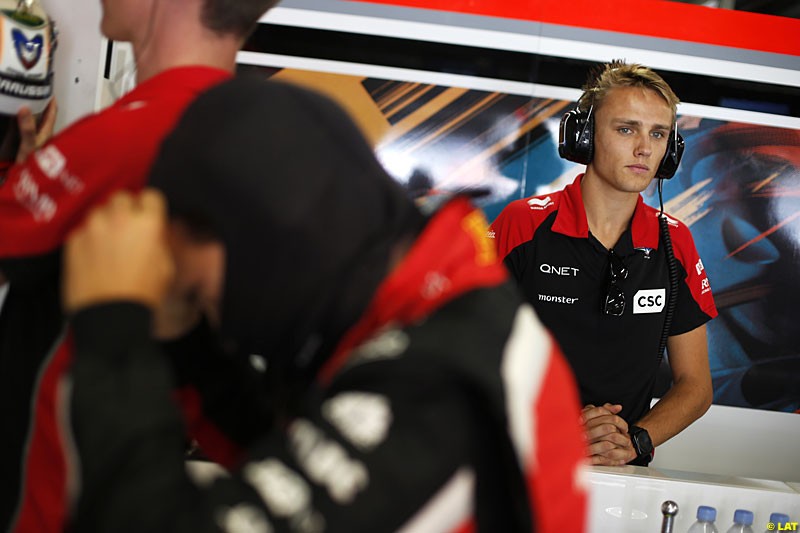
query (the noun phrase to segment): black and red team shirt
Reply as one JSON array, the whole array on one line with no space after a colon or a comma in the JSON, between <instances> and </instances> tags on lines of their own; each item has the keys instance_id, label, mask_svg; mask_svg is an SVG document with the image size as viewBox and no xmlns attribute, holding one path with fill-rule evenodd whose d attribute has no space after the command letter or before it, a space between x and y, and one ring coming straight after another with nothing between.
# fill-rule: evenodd
<instances>
[{"instance_id":1,"label":"black and red team shirt","mask_svg":"<svg viewBox=\"0 0 800 533\"><path fill-rule=\"evenodd\" d=\"M187 106L200 92L230 77L230 72L200 65L169 69L147 80L106 109L74 123L33 154L24 163L12 166L0 181L0 269L11 283L0 313L0 414L4 424L0 460L0 531L27 532L63 531L66 514L65 446L58 434L59 412L58 382L70 365L72 353L71 337L67 332L61 311L59 286L60 266L58 252L68 232L81 221L87 210L120 189L137 190L144 186L161 142Z\"/></svg>"},{"instance_id":2,"label":"black and red team shirt","mask_svg":"<svg viewBox=\"0 0 800 533\"><path fill-rule=\"evenodd\" d=\"M500 255L541 319L558 340L578 379L583 404L601 405L607 402L624 406L620 416L630 423L636 422L648 411L658 367L658 351L665 320L667 299L671 298L668 267L664 250L659 244L659 211L645 204L640 195L630 224L613 249L630 272L622 283L626 304L622 316L608 316L602 311L609 284L609 252L589 231L580 186L582 174L574 182L558 192L514 201L504 209L490 227L489 236L494 239ZM669 329L670 336L686 333L702 325L717 315L708 277L687 226L673 218L667 217L679 278L675 311Z\"/></svg>"},{"instance_id":3,"label":"black and red team shirt","mask_svg":"<svg viewBox=\"0 0 800 533\"><path fill-rule=\"evenodd\" d=\"M76 450L68 469L81 480L72 529L82 532L289 532L310 531L349 532L418 531L464 533L585 531L586 519L585 441L578 421L580 409L574 378L558 347L522 297L488 241L483 214L460 198L436 212L403 260L380 285L367 309L341 340L339 346L308 384L280 392L261 385L241 359L224 355L208 326L159 348L149 339L149 311L138 304L117 302L88 307L73 316L76 352L72 372L69 439ZM188 478L184 465L184 422L174 406L172 392L176 382L195 394L196 416L188 416L189 429L207 455L230 469L230 475L198 487ZM185 418L189 397L182 393Z\"/></svg>"}]
</instances>

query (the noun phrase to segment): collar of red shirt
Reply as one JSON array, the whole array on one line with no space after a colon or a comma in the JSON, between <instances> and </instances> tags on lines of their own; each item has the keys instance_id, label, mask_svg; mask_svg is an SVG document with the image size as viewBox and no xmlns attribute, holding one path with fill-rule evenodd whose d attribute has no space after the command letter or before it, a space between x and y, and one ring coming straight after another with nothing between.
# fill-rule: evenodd
<instances>
[{"instance_id":1,"label":"collar of red shirt","mask_svg":"<svg viewBox=\"0 0 800 533\"><path fill-rule=\"evenodd\" d=\"M571 184L565 187L561 194L560 203L552 231L576 238L589 238L589 229L582 197L580 182L584 175L580 173ZM632 240L634 248L658 248L659 236L658 212L645 204L640 193L631 223Z\"/></svg>"},{"instance_id":2,"label":"collar of red shirt","mask_svg":"<svg viewBox=\"0 0 800 533\"><path fill-rule=\"evenodd\" d=\"M379 287L367 310L359 321L345 335L331 358L327 361L318 374L319 381L324 384L329 383L347 359L352 349L389 324L401 327L415 322L427 316L433 311L469 290L498 285L508 279L508 273L497 256L494 245L486 236L487 224L484 215L465 198L458 197L441 208L428 223L400 264L395 268Z\"/></svg>"}]
</instances>

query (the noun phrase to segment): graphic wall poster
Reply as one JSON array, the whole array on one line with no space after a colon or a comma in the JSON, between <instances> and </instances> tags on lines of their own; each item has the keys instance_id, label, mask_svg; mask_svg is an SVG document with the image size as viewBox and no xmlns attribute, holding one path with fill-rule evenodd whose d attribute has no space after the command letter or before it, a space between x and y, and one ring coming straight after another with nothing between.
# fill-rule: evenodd
<instances>
[{"instance_id":1,"label":"graphic wall poster","mask_svg":"<svg viewBox=\"0 0 800 533\"><path fill-rule=\"evenodd\" d=\"M708 324L710 361L716 404L800 412L800 275L800 59L790 37L797 33L792 22L718 13L713 16L720 25L711 39L704 23L697 32L679 33L688 26L656 24L652 32L640 26L641 12L625 24L615 15L607 19L614 27L600 24L593 4L581 16L563 11L555 0L540 2L525 13L497 11L511 3L485 1L456 3L383 0L376 2L327 2L311 0L286 0L263 20L238 57L241 72L308 86L329 95L347 110L363 130L386 169L415 199L445 191L471 190L490 221L512 200L559 190L584 169L558 157L556 145L561 114L572 107L591 67L617 57L651 66L661 74L682 99L678 124L688 146L677 175L664 184L665 209L690 227L713 288L720 316ZM664 16L711 20L710 9L656 1L641 8L664 10ZM769 27L771 39L760 39L741 28ZM654 186L643 193L646 202L656 207L659 199Z\"/></svg>"},{"instance_id":2,"label":"graphic wall poster","mask_svg":"<svg viewBox=\"0 0 800 533\"><path fill-rule=\"evenodd\" d=\"M710 362L717 404L785 411L800 410L800 329L798 325L800 291L800 130L685 116L679 116L679 127L688 145L677 175L663 185L665 209L690 227L712 284L720 316L709 323ZM240 69L320 90L345 106L364 131L386 168L415 198L440 191L471 189L485 192L477 201L491 221L509 201L558 189L573 180L584 168L559 158L556 147L558 122L563 112L575 105L573 101L361 76L285 68L244 66ZM643 192L647 204L659 205L655 186Z\"/></svg>"}]
</instances>

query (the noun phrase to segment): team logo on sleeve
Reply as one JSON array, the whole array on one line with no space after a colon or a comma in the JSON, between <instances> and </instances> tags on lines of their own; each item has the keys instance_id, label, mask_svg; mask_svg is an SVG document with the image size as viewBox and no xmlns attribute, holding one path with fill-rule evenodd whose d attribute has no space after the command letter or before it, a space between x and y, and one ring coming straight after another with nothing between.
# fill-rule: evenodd
<instances>
[{"instance_id":1,"label":"team logo on sleeve","mask_svg":"<svg viewBox=\"0 0 800 533\"><path fill-rule=\"evenodd\" d=\"M330 437L321 429L307 419L297 419L290 424L287 431L290 442L290 446L299 465L313 482L326 488L331 499L342 505L347 505L353 502L359 492L365 489L369 482L369 474L364 463L351 457L347 450L338 442Z\"/></svg>"},{"instance_id":2,"label":"team logo on sleeve","mask_svg":"<svg viewBox=\"0 0 800 533\"><path fill-rule=\"evenodd\" d=\"M696 271L698 276L702 273L704 269L704 264L703 266L702 260L698 259L698 261L695 266Z\"/></svg>"},{"instance_id":3,"label":"team logo on sleeve","mask_svg":"<svg viewBox=\"0 0 800 533\"><path fill-rule=\"evenodd\" d=\"M265 517L262 511L253 505L244 504L239 504L234 507L227 507L219 509L215 514L216 521L222 530L228 533L271 533L274 531L272 527Z\"/></svg>"},{"instance_id":4,"label":"team logo on sleeve","mask_svg":"<svg viewBox=\"0 0 800 533\"><path fill-rule=\"evenodd\" d=\"M544 198L532 198L527 201L528 204L532 210L543 210L553 205L554 203L549 195Z\"/></svg>"},{"instance_id":5,"label":"team logo on sleeve","mask_svg":"<svg viewBox=\"0 0 800 533\"><path fill-rule=\"evenodd\" d=\"M41 57L44 46L44 40L42 34L38 34L32 38L28 38L20 29L14 28L12 31L12 37L15 50L18 58L20 62L26 70L30 70L37 64Z\"/></svg>"},{"instance_id":6,"label":"team logo on sleeve","mask_svg":"<svg viewBox=\"0 0 800 533\"><path fill-rule=\"evenodd\" d=\"M663 287L659 289L644 289L637 292L633 299L634 308L632 314L644 314L659 313L664 309L666 301L666 291Z\"/></svg>"},{"instance_id":7,"label":"team logo on sleeve","mask_svg":"<svg viewBox=\"0 0 800 533\"><path fill-rule=\"evenodd\" d=\"M244 478L255 488L270 511L279 518L285 518L298 515L311 505L311 488L301 476L278 459L270 457L260 461L247 464L243 470Z\"/></svg>"},{"instance_id":8,"label":"team logo on sleeve","mask_svg":"<svg viewBox=\"0 0 800 533\"><path fill-rule=\"evenodd\" d=\"M701 280L701 294L706 294L706 293L711 291L709 279L706 277Z\"/></svg>"},{"instance_id":9,"label":"team logo on sleeve","mask_svg":"<svg viewBox=\"0 0 800 533\"><path fill-rule=\"evenodd\" d=\"M323 416L346 438L358 449L365 452L371 451L385 440L393 419L392 411L388 398L380 394L353 391L341 393L325 402L322 407Z\"/></svg>"},{"instance_id":10,"label":"team logo on sleeve","mask_svg":"<svg viewBox=\"0 0 800 533\"><path fill-rule=\"evenodd\" d=\"M44 174L50 179L56 179L63 173L66 168L67 159L64 154L54 145L49 145L33 153L37 163Z\"/></svg>"}]
</instances>

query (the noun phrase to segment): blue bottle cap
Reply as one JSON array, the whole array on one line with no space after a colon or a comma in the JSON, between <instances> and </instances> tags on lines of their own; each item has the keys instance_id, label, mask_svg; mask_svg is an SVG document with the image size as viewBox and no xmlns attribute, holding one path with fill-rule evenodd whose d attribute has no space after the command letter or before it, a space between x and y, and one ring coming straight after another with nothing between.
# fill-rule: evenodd
<instances>
[{"instance_id":1,"label":"blue bottle cap","mask_svg":"<svg viewBox=\"0 0 800 533\"><path fill-rule=\"evenodd\" d=\"M785 514L776 512L770 515L769 522L775 524L784 524L790 521L789 516Z\"/></svg>"},{"instance_id":2,"label":"blue bottle cap","mask_svg":"<svg viewBox=\"0 0 800 533\"><path fill-rule=\"evenodd\" d=\"M753 514L751 511L742 509L737 509L734 514L734 522L740 524L748 525L752 525L753 521Z\"/></svg>"},{"instance_id":3,"label":"blue bottle cap","mask_svg":"<svg viewBox=\"0 0 800 533\"><path fill-rule=\"evenodd\" d=\"M709 522L713 522L716 518L716 508L709 506L699 506L697 510L696 516L698 520Z\"/></svg>"}]
</instances>

